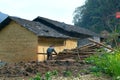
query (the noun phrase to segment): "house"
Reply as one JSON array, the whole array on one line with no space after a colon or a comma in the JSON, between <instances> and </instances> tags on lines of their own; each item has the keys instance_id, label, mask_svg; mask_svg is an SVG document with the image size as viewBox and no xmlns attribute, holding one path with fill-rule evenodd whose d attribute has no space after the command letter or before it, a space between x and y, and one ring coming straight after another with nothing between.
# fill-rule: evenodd
<instances>
[{"instance_id":1,"label":"house","mask_svg":"<svg viewBox=\"0 0 120 80\"><path fill-rule=\"evenodd\" d=\"M100 42L100 35L97 34L87 29L85 29L81 27L76 26L64 23L65 22L61 22L57 21L42 17L39 16L32 21L36 21L42 23L47 26L54 29L60 33L64 33L66 35L74 37L77 37L78 39L77 45L78 47L91 43L88 39L88 37L93 39L98 42Z\"/></svg>"},{"instance_id":2,"label":"house","mask_svg":"<svg viewBox=\"0 0 120 80\"><path fill-rule=\"evenodd\" d=\"M23 19L16 17L9 16L1 23L0 24L0 60L7 62L18 62L23 61L27 62L28 61L32 61L36 60L41 61L46 60L46 55L43 55L46 53L46 49L52 44L56 45L55 46L55 50L58 52L59 52L65 49L69 49L76 48L77 46L77 39L80 38L86 38L92 36L88 32L86 33L85 29L81 29L82 31L83 32L75 31L74 29L78 30L76 29L78 28L74 28L71 24L70 26L72 27L69 28L65 26L65 28L61 28L64 26L52 28L51 25L52 24L45 24L41 22L34 21L30 21L25 19ZM41 54L36 54L38 53L43 53Z\"/></svg>"}]
</instances>

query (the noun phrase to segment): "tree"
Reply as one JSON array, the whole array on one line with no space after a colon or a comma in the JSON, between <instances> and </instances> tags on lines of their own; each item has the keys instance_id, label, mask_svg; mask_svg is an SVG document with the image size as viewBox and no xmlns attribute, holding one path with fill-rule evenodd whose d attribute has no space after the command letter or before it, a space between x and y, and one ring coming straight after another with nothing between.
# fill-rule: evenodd
<instances>
[{"instance_id":1,"label":"tree","mask_svg":"<svg viewBox=\"0 0 120 80\"><path fill-rule=\"evenodd\" d=\"M119 11L120 11L120 0L86 0L86 1L84 5L77 8L76 9L74 12L74 16L73 20L74 24L75 25L89 29L98 33L102 31L102 30L106 30L110 32L112 32L114 30L116 26L118 26L120 22L119 21L119 20L115 18L115 13Z\"/></svg>"}]
</instances>

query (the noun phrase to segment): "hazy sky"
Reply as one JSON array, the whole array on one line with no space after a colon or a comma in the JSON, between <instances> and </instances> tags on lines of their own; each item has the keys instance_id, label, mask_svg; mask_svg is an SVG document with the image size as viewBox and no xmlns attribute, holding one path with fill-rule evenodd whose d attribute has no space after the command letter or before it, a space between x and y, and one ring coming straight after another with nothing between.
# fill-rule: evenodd
<instances>
[{"instance_id":1,"label":"hazy sky","mask_svg":"<svg viewBox=\"0 0 120 80\"><path fill-rule=\"evenodd\" d=\"M73 17L73 13L76 7L80 6L84 4L85 0L0 0L0 12L2 12L11 16L15 16L23 18L30 20L31 20L37 17L38 16L40 16L55 20L62 22L69 23L67 24L72 24Z\"/></svg>"}]
</instances>

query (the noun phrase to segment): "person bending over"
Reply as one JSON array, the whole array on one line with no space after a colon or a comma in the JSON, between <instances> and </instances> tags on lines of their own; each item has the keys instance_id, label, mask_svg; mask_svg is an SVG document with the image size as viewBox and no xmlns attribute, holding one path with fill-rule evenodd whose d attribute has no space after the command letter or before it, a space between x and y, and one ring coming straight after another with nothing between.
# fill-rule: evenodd
<instances>
[{"instance_id":1,"label":"person bending over","mask_svg":"<svg viewBox=\"0 0 120 80\"><path fill-rule=\"evenodd\" d=\"M47 60L52 60L52 55L53 51L57 56L57 52L55 50L53 45L52 44L49 48L48 46L47 53Z\"/></svg>"}]
</instances>

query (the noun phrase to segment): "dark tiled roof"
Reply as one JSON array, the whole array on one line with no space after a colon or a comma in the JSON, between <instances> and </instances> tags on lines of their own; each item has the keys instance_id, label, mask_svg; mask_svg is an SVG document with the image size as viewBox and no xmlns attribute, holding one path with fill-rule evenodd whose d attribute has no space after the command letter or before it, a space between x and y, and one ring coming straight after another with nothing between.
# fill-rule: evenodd
<instances>
[{"instance_id":1,"label":"dark tiled roof","mask_svg":"<svg viewBox=\"0 0 120 80\"><path fill-rule=\"evenodd\" d=\"M37 36L50 37L64 38L72 38L70 37L60 33L49 27L45 26L45 25L38 22L32 21L27 20L16 17L12 17L10 16L0 24L0 28L1 30L4 26L5 28L5 24L6 25L12 20L24 27L30 31L36 34Z\"/></svg>"},{"instance_id":2,"label":"dark tiled roof","mask_svg":"<svg viewBox=\"0 0 120 80\"><path fill-rule=\"evenodd\" d=\"M40 17L35 18L33 21L36 21L41 22L46 25L48 23L53 25L51 25L53 29L54 28L57 27L69 32L73 32L76 33L81 34L82 37L82 35L87 36L99 36L99 35L87 29L82 28L80 27L67 24L63 23L65 22L60 22L46 18ZM45 24L45 22L46 22L46 23ZM49 26L50 26L50 25L49 24Z\"/></svg>"}]
</instances>

